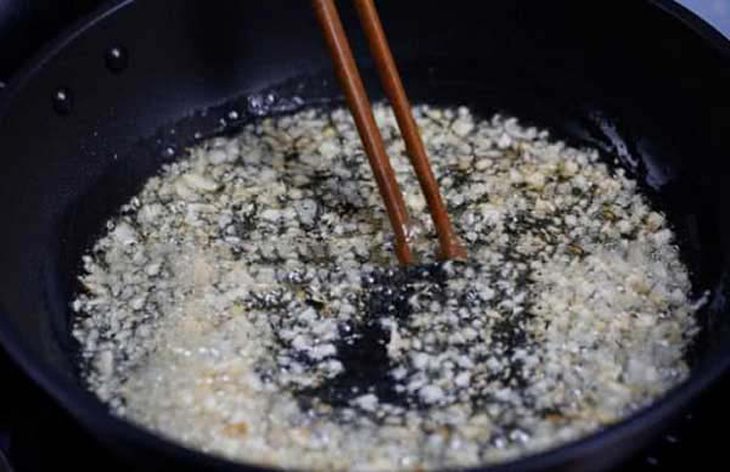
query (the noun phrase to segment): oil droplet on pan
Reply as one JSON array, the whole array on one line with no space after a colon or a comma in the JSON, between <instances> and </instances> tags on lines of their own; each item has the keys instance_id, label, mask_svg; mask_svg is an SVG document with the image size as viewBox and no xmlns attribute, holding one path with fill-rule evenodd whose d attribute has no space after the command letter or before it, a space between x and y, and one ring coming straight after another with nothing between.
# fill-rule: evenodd
<instances>
[{"instance_id":1,"label":"oil droplet on pan","mask_svg":"<svg viewBox=\"0 0 730 472\"><path fill-rule=\"evenodd\" d=\"M54 111L61 115L66 115L70 113L73 107L73 96L71 90L65 87L60 87L53 93L52 102Z\"/></svg>"},{"instance_id":2,"label":"oil droplet on pan","mask_svg":"<svg viewBox=\"0 0 730 472\"><path fill-rule=\"evenodd\" d=\"M114 46L109 48L105 54L105 65L112 73L120 73L128 67L129 61L129 56L127 50L122 46Z\"/></svg>"},{"instance_id":3,"label":"oil droplet on pan","mask_svg":"<svg viewBox=\"0 0 730 472\"><path fill-rule=\"evenodd\" d=\"M162 151L161 153L163 158L169 159L175 157L176 153L176 149L172 146L166 146Z\"/></svg>"}]
</instances>

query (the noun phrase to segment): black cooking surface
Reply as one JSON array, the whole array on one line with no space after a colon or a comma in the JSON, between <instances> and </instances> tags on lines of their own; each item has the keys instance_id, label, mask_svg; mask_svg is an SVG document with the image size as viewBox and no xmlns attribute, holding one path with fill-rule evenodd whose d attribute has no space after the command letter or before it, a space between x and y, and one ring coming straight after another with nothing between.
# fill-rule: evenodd
<instances>
[{"instance_id":1,"label":"black cooking surface","mask_svg":"<svg viewBox=\"0 0 730 472\"><path fill-rule=\"evenodd\" d=\"M59 408L9 361L5 353L0 350L0 472L4 472L6 467L4 455L16 472L63 470L83 470L126 471L132 468L112 455ZM616 470L687 470L694 467L703 470L730 470L730 456L725 449L725 427L730 419L730 376L725 376L724 380L708 392L676 421L656 443ZM0 0L0 89L11 73L48 38L57 34L65 25L93 9L100 0ZM695 7L707 5L704 11L711 14L710 3L718 8L718 14L723 11L721 3L730 11L730 0L685 0L685 4ZM728 22L719 16L714 23L720 27Z\"/></svg>"}]
</instances>

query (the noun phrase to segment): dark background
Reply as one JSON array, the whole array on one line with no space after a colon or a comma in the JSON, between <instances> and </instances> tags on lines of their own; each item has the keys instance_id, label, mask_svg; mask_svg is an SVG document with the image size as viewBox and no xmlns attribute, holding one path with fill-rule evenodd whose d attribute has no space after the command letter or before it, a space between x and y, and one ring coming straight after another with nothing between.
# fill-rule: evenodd
<instances>
[{"instance_id":1,"label":"dark background","mask_svg":"<svg viewBox=\"0 0 730 472\"><path fill-rule=\"evenodd\" d=\"M724 32L727 37L730 32L730 0L679 0L679 2L702 17L720 31Z\"/></svg>"},{"instance_id":2,"label":"dark background","mask_svg":"<svg viewBox=\"0 0 730 472\"><path fill-rule=\"evenodd\" d=\"M77 470L100 470L111 471L132 469L111 456L57 407L10 362L0 348L0 472L3 472L2 454L7 456L16 472L61 470L68 467ZM726 402L730 395L730 376L724 380L681 416L654 445L622 466L620 470L686 470L692 467L702 470L730 470L730 458L725 450L726 425L730 419L730 410ZM18 67L50 38L58 34L66 25L91 12L101 2L97 0L0 0L0 94L4 84ZM682 3L698 12L721 31L730 37L730 0L683 0Z\"/></svg>"}]
</instances>

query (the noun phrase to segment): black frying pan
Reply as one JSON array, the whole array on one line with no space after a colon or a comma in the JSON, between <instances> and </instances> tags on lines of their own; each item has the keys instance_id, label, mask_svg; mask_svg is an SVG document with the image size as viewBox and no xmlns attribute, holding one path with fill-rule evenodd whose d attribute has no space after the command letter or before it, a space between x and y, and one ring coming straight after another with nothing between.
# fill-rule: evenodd
<instances>
[{"instance_id":1,"label":"black frying pan","mask_svg":"<svg viewBox=\"0 0 730 472\"><path fill-rule=\"evenodd\" d=\"M0 198L3 224L0 233L0 341L19 365L89 429L128 458L151 467L175 466L176 470L239 470L235 465L181 448L109 415L103 405L83 389L76 366L76 347L69 334L69 306L80 256L120 204L136 192L144 180L184 147L202 136L225 132L264 113L285 112L303 103L337 101L339 94L307 0L162 0L138 2L117 0L68 32L31 61L0 95ZM610 467L645 444L683 407L726 371L730 362L730 316L726 304L730 282L730 210L726 204L730 191L730 43L695 17L669 0L608 2L516 0L484 1L380 2L381 14L413 100L468 105L485 117L500 110L545 128L576 145L588 144L618 158L668 216L681 241L683 257L691 269L696 292L711 290L710 302L700 315L703 333L688 355L694 368L691 379L656 404L620 424L568 446L489 470L596 470ZM340 2L350 32L359 30L348 2ZM367 51L358 34L352 34L363 68L368 69Z\"/></svg>"}]
</instances>

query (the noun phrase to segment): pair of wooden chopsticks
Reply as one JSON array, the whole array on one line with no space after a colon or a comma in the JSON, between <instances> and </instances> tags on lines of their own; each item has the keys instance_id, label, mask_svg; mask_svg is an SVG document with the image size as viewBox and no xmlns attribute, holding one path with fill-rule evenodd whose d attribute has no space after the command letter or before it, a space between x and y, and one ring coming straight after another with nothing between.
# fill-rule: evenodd
<instances>
[{"instance_id":1,"label":"pair of wooden chopsticks","mask_svg":"<svg viewBox=\"0 0 730 472\"><path fill-rule=\"evenodd\" d=\"M401 264L406 265L413 263L413 255L409 246L408 213L385 148L384 142L375 122L372 109L341 21L334 0L311 0L333 60L338 78L343 89L382 197L395 235L396 254ZM438 184L433 173L407 97L375 6L373 0L354 0L364 30L377 68L382 85L395 114L399 128L406 144L406 150L419 182L436 229L440 248L440 257L444 259L465 259L466 252L455 233L441 196Z\"/></svg>"}]
</instances>

